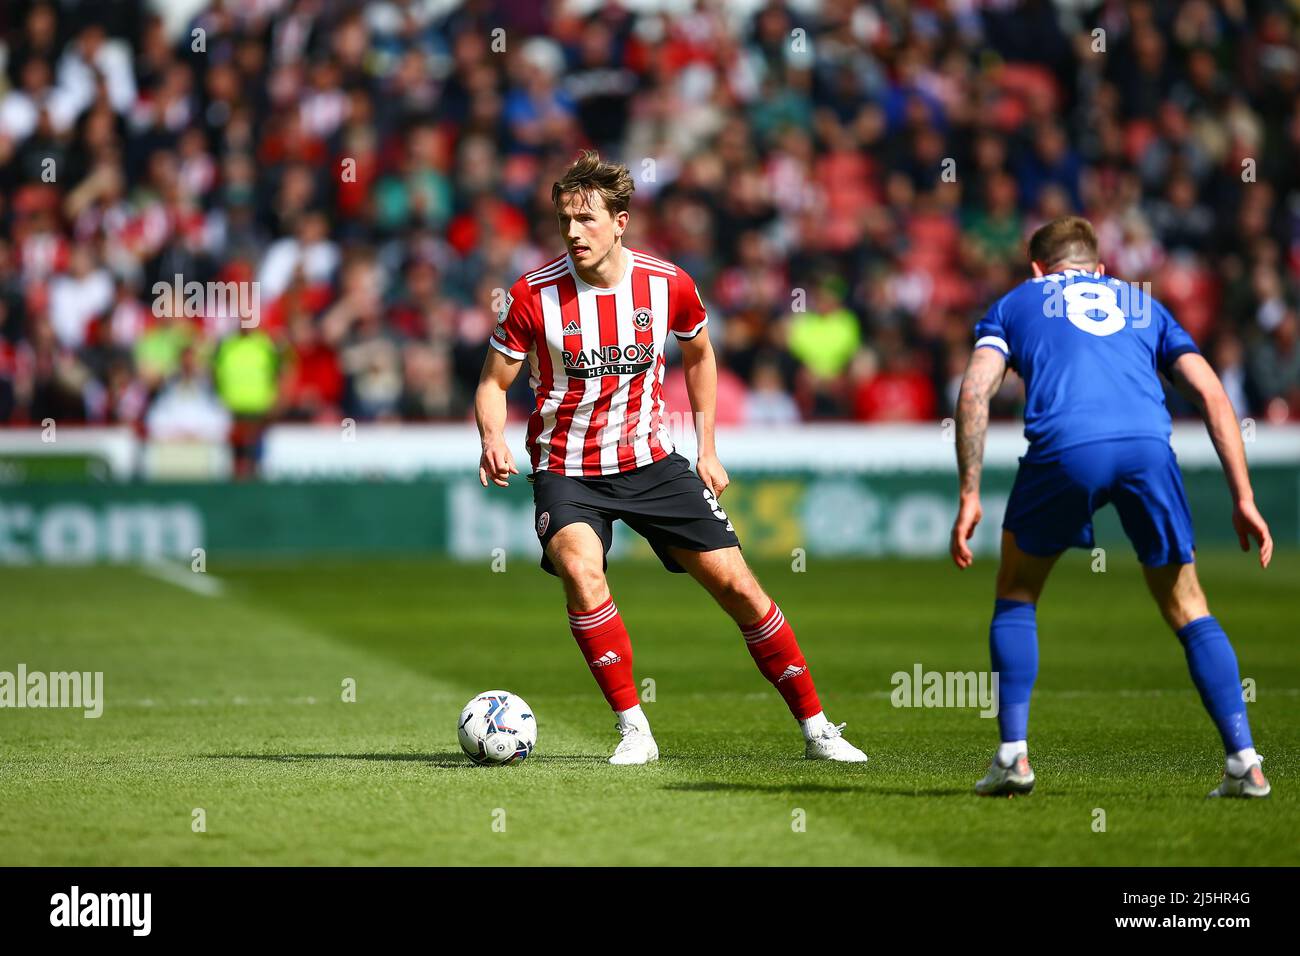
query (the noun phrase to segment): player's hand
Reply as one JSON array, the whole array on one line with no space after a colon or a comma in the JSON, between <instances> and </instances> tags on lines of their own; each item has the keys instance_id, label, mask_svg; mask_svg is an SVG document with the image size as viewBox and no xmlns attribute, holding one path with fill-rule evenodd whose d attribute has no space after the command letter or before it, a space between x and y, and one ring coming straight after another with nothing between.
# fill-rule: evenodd
<instances>
[{"instance_id":1,"label":"player's hand","mask_svg":"<svg viewBox=\"0 0 1300 956\"><path fill-rule=\"evenodd\" d=\"M509 474L519 474L507 444L502 439L485 442L480 462L479 475L481 484L487 488L489 478L499 487L507 487Z\"/></svg>"},{"instance_id":2,"label":"player's hand","mask_svg":"<svg viewBox=\"0 0 1300 956\"><path fill-rule=\"evenodd\" d=\"M964 496L960 498L959 510L951 533L950 552L956 566L962 570L973 564L973 554L968 543L982 517L982 509L978 496Z\"/></svg>"},{"instance_id":3,"label":"player's hand","mask_svg":"<svg viewBox=\"0 0 1300 956\"><path fill-rule=\"evenodd\" d=\"M720 498L730 482L727 472L715 454L699 455L697 460L696 471L701 480L716 498Z\"/></svg>"},{"instance_id":4,"label":"player's hand","mask_svg":"<svg viewBox=\"0 0 1300 956\"><path fill-rule=\"evenodd\" d=\"M1250 539L1255 539L1259 548L1259 559L1261 568L1266 568L1270 563L1273 550L1273 541L1267 524L1257 509L1253 501L1238 501L1234 507L1232 523L1237 534L1242 551L1250 551Z\"/></svg>"}]
</instances>

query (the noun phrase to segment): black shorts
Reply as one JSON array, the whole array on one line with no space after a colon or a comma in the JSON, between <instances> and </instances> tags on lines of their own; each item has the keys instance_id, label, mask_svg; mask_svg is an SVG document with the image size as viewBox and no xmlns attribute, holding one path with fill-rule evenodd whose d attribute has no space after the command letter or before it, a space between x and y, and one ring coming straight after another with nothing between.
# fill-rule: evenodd
<instances>
[{"instance_id":1,"label":"black shorts","mask_svg":"<svg viewBox=\"0 0 1300 956\"><path fill-rule=\"evenodd\" d=\"M528 477L533 483L537 533L543 548L541 567L550 574L557 574L544 549L557 531L577 521L590 525L602 540L606 559L613 540L613 521L621 519L646 540L669 572L685 572L667 549L671 546L701 552L741 546L729 518L683 456L674 452L657 462L621 474L578 478L542 470Z\"/></svg>"}]
</instances>

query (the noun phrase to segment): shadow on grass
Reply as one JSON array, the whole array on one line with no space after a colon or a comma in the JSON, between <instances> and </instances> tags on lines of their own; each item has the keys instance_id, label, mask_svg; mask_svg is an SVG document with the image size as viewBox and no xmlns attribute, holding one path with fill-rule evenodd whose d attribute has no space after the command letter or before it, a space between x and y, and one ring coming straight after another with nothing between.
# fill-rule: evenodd
<instances>
[{"instance_id":1,"label":"shadow on grass","mask_svg":"<svg viewBox=\"0 0 1300 956\"><path fill-rule=\"evenodd\" d=\"M246 753L204 754L209 759L246 760L279 763L293 763L330 760L351 761L413 762L426 764L431 767L451 769L472 768L473 764L460 752L442 752L429 754L413 753L288 753L284 754ZM533 763L539 758L547 762L561 761L592 762L598 758L579 755L547 755L534 755Z\"/></svg>"},{"instance_id":2,"label":"shadow on grass","mask_svg":"<svg viewBox=\"0 0 1300 956\"><path fill-rule=\"evenodd\" d=\"M975 795L970 787L951 787L948 788L908 789L896 788L892 789L878 788L871 788L870 793L886 796L922 797L958 797L976 799Z\"/></svg>"},{"instance_id":3,"label":"shadow on grass","mask_svg":"<svg viewBox=\"0 0 1300 956\"><path fill-rule=\"evenodd\" d=\"M870 792L867 788L861 787L815 783L770 784L727 782L676 783L665 785L662 789L673 791L692 792L727 792L804 793L851 793L862 794Z\"/></svg>"},{"instance_id":4,"label":"shadow on grass","mask_svg":"<svg viewBox=\"0 0 1300 956\"><path fill-rule=\"evenodd\" d=\"M895 789L873 788L868 792L885 796L924 797L958 797L980 803L994 803L998 801L1018 801L1040 802L1047 800L1055 800L1068 795L1061 792L1035 792L1031 794L1021 795L981 796L974 792L973 788L966 786L957 786L946 788L912 789L893 788Z\"/></svg>"},{"instance_id":5,"label":"shadow on grass","mask_svg":"<svg viewBox=\"0 0 1300 956\"><path fill-rule=\"evenodd\" d=\"M962 787L917 789L883 788L864 780L859 786L810 782L806 783L779 784L724 782L675 783L666 785L663 789L667 790L691 792L752 792L775 793L851 793L866 796L938 797L943 798L957 797L975 799L970 788Z\"/></svg>"}]
</instances>

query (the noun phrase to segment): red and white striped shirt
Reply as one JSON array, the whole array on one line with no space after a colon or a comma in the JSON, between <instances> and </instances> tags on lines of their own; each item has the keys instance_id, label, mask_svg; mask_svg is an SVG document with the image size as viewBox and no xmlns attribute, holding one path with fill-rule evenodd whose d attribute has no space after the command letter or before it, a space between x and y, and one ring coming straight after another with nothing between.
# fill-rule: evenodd
<instances>
[{"instance_id":1,"label":"red and white striped shirt","mask_svg":"<svg viewBox=\"0 0 1300 956\"><path fill-rule=\"evenodd\" d=\"M533 469L580 477L617 474L661 460L674 450L666 423L662 386L666 364L663 350L669 330L682 340L697 336L709 320L691 276L670 263L627 248L627 267L617 286L605 289L588 285L577 274L567 254L520 278L510 291L490 340L491 346L514 359L528 359L536 404L528 422L527 445Z\"/></svg>"}]
</instances>

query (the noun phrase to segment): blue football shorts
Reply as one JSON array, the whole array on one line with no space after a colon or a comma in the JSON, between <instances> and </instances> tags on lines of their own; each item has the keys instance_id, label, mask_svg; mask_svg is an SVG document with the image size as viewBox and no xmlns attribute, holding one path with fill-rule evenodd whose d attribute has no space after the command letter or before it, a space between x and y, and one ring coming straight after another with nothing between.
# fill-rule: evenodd
<instances>
[{"instance_id":1,"label":"blue football shorts","mask_svg":"<svg viewBox=\"0 0 1300 956\"><path fill-rule=\"evenodd\" d=\"M1112 502L1142 565L1154 567L1193 561L1195 544L1190 512L1175 454L1167 442L1152 437L1092 442L1059 451L1049 461L1022 458L1003 521L1003 529L1012 533L1020 550L1032 555L1049 557L1070 547L1093 548L1095 543L1092 519L1096 510Z\"/></svg>"}]
</instances>

